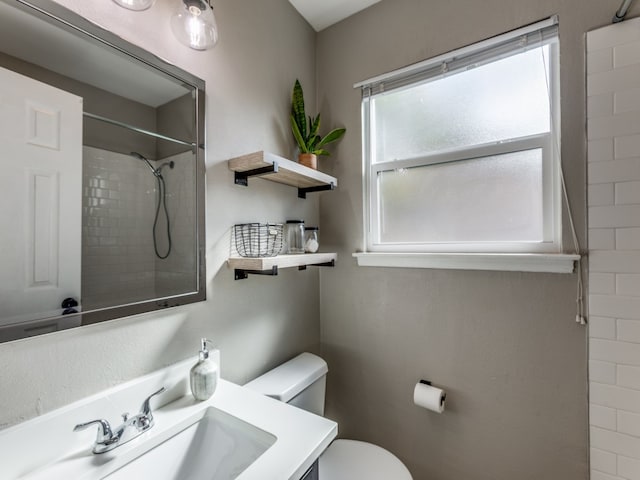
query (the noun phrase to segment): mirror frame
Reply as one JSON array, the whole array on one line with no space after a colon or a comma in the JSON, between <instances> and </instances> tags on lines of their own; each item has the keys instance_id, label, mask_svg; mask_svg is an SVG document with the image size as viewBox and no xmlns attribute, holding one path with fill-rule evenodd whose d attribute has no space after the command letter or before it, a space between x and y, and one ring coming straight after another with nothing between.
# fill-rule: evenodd
<instances>
[{"instance_id":1,"label":"mirror frame","mask_svg":"<svg viewBox=\"0 0 640 480\"><path fill-rule=\"evenodd\" d=\"M99 43L131 58L131 61L141 62L179 81L194 90L195 126L195 173L196 243L197 287L195 292L176 295L109 307L73 314L34 319L33 322L57 322L58 331L177 306L206 300L205 227L205 144L205 81L163 60L151 53L92 23L83 17L51 0L0 0L0 2L14 6L41 20L74 33L91 41ZM0 337L0 342L28 338L33 335L24 335L4 340ZM75 320L71 322L60 321L64 319ZM65 326L65 322L74 324Z\"/></svg>"}]
</instances>

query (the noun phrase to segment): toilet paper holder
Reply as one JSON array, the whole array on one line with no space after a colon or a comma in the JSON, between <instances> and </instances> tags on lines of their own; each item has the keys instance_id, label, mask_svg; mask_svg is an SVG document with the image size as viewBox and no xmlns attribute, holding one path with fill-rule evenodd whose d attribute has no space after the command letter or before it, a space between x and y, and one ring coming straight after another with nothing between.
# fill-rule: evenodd
<instances>
[{"instance_id":1,"label":"toilet paper holder","mask_svg":"<svg viewBox=\"0 0 640 480\"><path fill-rule=\"evenodd\" d=\"M418 383L415 384L413 395L413 401L415 405L437 413L443 413L445 409L446 392L442 389L432 386L432 382L421 378Z\"/></svg>"},{"instance_id":2,"label":"toilet paper holder","mask_svg":"<svg viewBox=\"0 0 640 480\"><path fill-rule=\"evenodd\" d=\"M428 380L422 379L421 380L420 378L419 383L424 384L430 386L432 386L432 382ZM441 398L440 403L443 405L446 399L446 392L444 392Z\"/></svg>"}]
</instances>

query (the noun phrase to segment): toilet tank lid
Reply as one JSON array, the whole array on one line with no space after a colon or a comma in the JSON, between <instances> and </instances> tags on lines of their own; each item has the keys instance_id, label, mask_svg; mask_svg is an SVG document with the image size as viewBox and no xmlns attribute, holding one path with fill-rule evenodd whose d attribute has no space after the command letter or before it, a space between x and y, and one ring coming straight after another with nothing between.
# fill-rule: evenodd
<instances>
[{"instance_id":1,"label":"toilet tank lid","mask_svg":"<svg viewBox=\"0 0 640 480\"><path fill-rule=\"evenodd\" d=\"M248 383L244 386L255 391L284 402L288 402L309 386L322 377L329 371L326 362L321 358L313 354L305 352L279 366Z\"/></svg>"}]
</instances>

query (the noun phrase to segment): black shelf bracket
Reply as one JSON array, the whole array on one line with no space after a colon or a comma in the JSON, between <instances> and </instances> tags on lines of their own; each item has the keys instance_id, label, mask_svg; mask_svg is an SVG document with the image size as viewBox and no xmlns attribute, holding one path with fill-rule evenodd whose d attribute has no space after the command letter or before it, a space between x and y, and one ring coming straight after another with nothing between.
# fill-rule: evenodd
<instances>
[{"instance_id":1,"label":"black shelf bracket","mask_svg":"<svg viewBox=\"0 0 640 480\"><path fill-rule=\"evenodd\" d=\"M306 199L306 194L312 192L325 191L330 190L334 190L336 186L332 183L330 183L330 184L318 186L303 188L298 188L298 197L304 199Z\"/></svg>"},{"instance_id":2,"label":"black shelf bracket","mask_svg":"<svg viewBox=\"0 0 640 480\"><path fill-rule=\"evenodd\" d=\"M265 167L240 172L236 171L234 177L234 183L237 185L248 186L248 178L252 176L258 176L278 172L278 165L276 161L272 164Z\"/></svg>"},{"instance_id":3,"label":"black shelf bracket","mask_svg":"<svg viewBox=\"0 0 640 480\"><path fill-rule=\"evenodd\" d=\"M313 264L305 265L298 266L298 270L306 270L308 266L328 267L335 267L335 260L331 260L330 262L326 262Z\"/></svg>"},{"instance_id":4,"label":"black shelf bracket","mask_svg":"<svg viewBox=\"0 0 640 480\"><path fill-rule=\"evenodd\" d=\"M250 274L254 275L273 276L278 276L278 267L274 266L269 270L256 270L238 269L234 269L235 280L247 279Z\"/></svg>"}]
</instances>

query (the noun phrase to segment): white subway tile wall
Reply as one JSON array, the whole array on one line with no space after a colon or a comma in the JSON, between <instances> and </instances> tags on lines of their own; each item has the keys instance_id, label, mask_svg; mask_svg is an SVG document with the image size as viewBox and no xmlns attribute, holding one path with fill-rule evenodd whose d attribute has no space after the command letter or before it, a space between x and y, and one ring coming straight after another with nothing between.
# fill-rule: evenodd
<instances>
[{"instance_id":1,"label":"white subway tile wall","mask_svg":"<svg viewBox=\"0 0 640 480\"><path fill-rule=\"evenodd\" d=\"M617 458L615 454L602 450L591 448L591 463L593 468L601 472L612 474L616 474L617 462Z\"/></svg>"},{"instance_id":2,"label":"white subway tile wall","mask_svg":"<svg viewBox=\"0 0 640 480\"><path fill-rule=\"evenodd\" d=\"M610 250L615 248L615 229L594 228L590 228L589 233L589 248L591 251L596 250Z\"/></svg>"},{"instance_id":3,"label":"white subway tile wall","mask_svg":"<svg viewBox=\"0 0 640 480\"><path fill-rule=\"evenodd\" d=\"M614 144L611 138L608 139L604 139L594 140L588 142L588 151L590 166L591 167L591 163L596 162L600 162L613 160L614 156Z\"/></svg>"},{"instance_id":4,"label":"white subway tile wall","mask_svg":"<svg viewBox=\"0 0 640 480\"><path fill-rule=\"evenodd\" d=\"M155 258L150 232L153 225L155 184L154 177L143 162L135 159L131 156L85 146L83 150L83 219L82 303L84 310L131 302L139 298L151 298L154 291L154 280Z\"/></svg>"},{"instance_id":5,"label":"white subway tile wall","mask_svg":"<svg viewBox=\"0 0 640 480\"><path fill-rule=\"evenodd\" d=\"M82 305L85 310L100 308L164 296L168 291L185 293L194 290L194 211L195 187L192 156L190 152L162 160L159 164L175 160L175 169L164 168L162 172L167 185L167 205L169 212L173 245L171 255L165 260L157 259L154 250L152 231L155 213L157 189L155 177L144 162L127 155L85 146L83 150L83 186L82 291ZM161 214L156 236L160 253L166 252L166 227Z\"/></svg>"},{"instance_id":6,"label":"white subway tile wall","mask_svg":"<svg viewBox=\"0 0 640 480\"><path fill-rule=\"evenodd\" d=\"M591 480L640 480L640 87L640 19L632 19L587 33L588 192L590 269L589 280L590 341L589 358L591 449Z\"/></svg>"},{"instance_id":7,"label":"white subway tile wall","mask_svg":"<svg viewBox=\"0 0 640 480\"><path fill-rule=\"evenodd\" d=\"M156 293L158 297L180 293L194 292L197 288L195 272L197 268L196 255L197 246L195 237L196 227L196 208L195 204L196 194L194 159L193 154L189 151L163 159L162 163L173 160L176 164L173 170L163 169L166 183L167 199L171 229L172 247L171 254L164 260L155 257L156 281L155 285ZM162 216L158 226L158 249L163 256L166 251L166 235L161 233L166 229Z\"/></svg>"},{"instance_id":8,"label":"white subway tile wall","mask_svg":"<svg viewBox=\"0 0 640 480\"><path fill-rule=\"evenodd\" d=\"M589 206L600 206L613 205L615 198L615 185L612 183L605 183L601 184L589 185L588 190Z\"/></svg>"},{"instance_id":9,"label":"white subway tile wall","mask_svg":"<svg viewBox=\"0 0 640 480\"><path fill-rule=\"evenodd\" d=\"M590 423L592 427L599 427L610 430L616 430L617 426L617 414L616 410L611 408L593 404L590 404Z\"/></svg>"},{"instance_id":10,"label":"white subway tile wall","mask_svg":"<svg viewBox=\"0 0 640 480\"><path fill-rule=\"evenodd\" d=\"M615 319L604 317L599 317L594 315L589 317L590 331L591 338L616 339L616 323Z\"/></svg>"}]
</instances>

